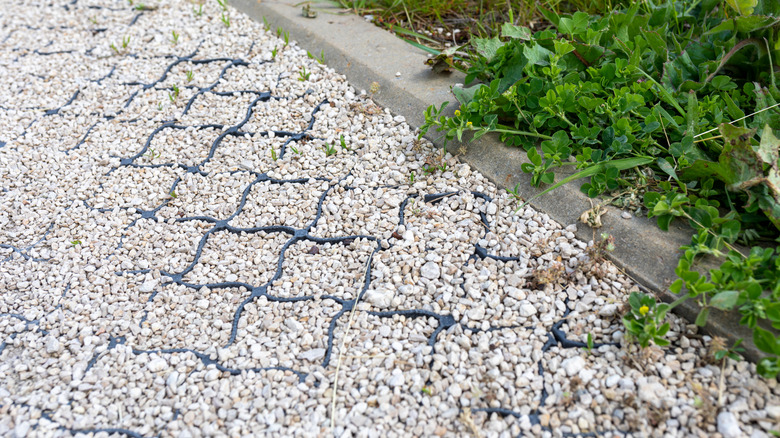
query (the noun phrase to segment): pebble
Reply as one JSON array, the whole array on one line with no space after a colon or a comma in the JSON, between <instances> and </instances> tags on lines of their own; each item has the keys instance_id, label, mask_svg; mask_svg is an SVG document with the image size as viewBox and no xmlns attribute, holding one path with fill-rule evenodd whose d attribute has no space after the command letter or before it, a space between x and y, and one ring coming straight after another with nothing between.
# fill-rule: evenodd
<instances>
[{"instance_id":1,"label":"pebble","mask_svg":"<svg viewBox=\"0 0 780 438\"><path fill-rule=\"evenodd\" d=\"M421 275L426 278L430 280L434 280L440 278L440 270L439 265L434 262L427 262L422 266L421 271Z\"/></svg>"},{"instance_id":2,"label":"pebble","mask_svg":"<svg viewBox=\"0 0 780 438\"><path fill-rule=\"evenodd\" d=\"M733 413L726 411L721 411L717 417L717 431L725 438L737 438L743 436L743 433L739 425L739 423L736 417Z\"/></svg>"},{"instance_id":3,"label":"pebble","mask_svg":"<svg viewBox=\"0 0 780 438\"><path fill-rule=\"evenodd\" d=\"M327 349L321 348L314 348L316 349L309 350L301 353L299 356L300 359L306 360L314 362L324 358Z\"/></svg>"},{"instance_id":4,"label":"pebble","mask_svg":"<svg viewBox=\"0 0 780 438\"><path fill-rule=\"evenodd\" d=\"M168 367L168 362L164 359L160 358L156 358L148 362L146 366L151 372L155 373L159 372Z\"/></svg>"},{"instance_id":5,"label":"pebble","mask_svg":"<svg viewBox=\"0 0 780 438\"><path fill-rule=\"evenodd\" d=\"M585 359L580 356L576 356L566 359L561 362L561 366L565 372L567 376L571 377L579 373L584 367L586 363Z\"/></svg>"}]
</instances>

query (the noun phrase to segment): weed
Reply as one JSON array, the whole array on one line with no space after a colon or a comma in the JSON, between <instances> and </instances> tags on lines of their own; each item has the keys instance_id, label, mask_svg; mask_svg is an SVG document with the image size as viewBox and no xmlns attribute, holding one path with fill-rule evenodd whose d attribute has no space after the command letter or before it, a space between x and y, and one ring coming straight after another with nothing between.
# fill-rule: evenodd
<instances>
[{"instance_id":1,"label":"weed","mask_svg":"<svg viewBox=\"0 0 780 438\"><path fill-rule=\"evenodd\" d=\"M626 335L628 339L636 341L642 348L646 348L652 341L655 345L662 346L667 346L670 342L664 337L670 328L670 324L664 321L667 313L671 308L670 304L662 303L657 303L654 297L638 292L632 292L629 297L629 308L627 313L623 317L623 323L626 329Z\"/></svg>"},{"instance_id":2,"label":"weed","mask_svg":"<svg viewBox=\"0 0 780 438\"><path fill-rule=\"evenodd\" d=\"M315 60L320 64L324 64L325 60L324 59L324 50L322 50L319 58L316 58L311 52L307 51L307 55L310 59L314 59Z\"/></svg>"},{"instance_id":3,"label":"weed","mask_svg":"<svg viewBox=\"0 0 780 438\"><path fill-rule=\"evenodd\" d=\"M590 354L592 353L594 347L594 343L593 338L591 332L587 334L586 346L584 347L586 351Z\"/></svg>"},{"instance_id":4,"label":"weed","mask_svg":"<svg viewBox=\"0 0 780 438\"><path fill-rule=\"evenodd\" d=\"M263 22L264 28L267 32L270 28L270 27L266 17L264 15L263 17Z\"/></svg>"},{"instance_id":5,"label":"weed","mask_svg":"<svg viewBox=\"0 0 780 438\"><path fill-rule=\"evenodd\" d=\"M172 87L172 93L169 93L168 95L171 102L173 102L178 98L180 90L178 86L175 83Z\"/></svg>"},{"instance_id":6,"label":"weed","mask_svg":"<svg viewBox=\"0 0 780 438\"><path fill-rule=\"evenodd\" d=\"M120 52L119 50L113 42L112 44L111 42L110 47L114 52L115 54L119 54Z\"/></svg>"},{"instance_id":7,"label":"weed","mask_svg":"<svg viewBox=\"0 0 780 438\"><path fill-rule=\"evenodd\" d=\"M176 199L178 196L176 192L174 191L176 190L169 192L169 195L171 198Z\"/></svg>"},{"instance_id":8,"label":"weed","mask_svg":"<svg viewBox=\"0 0 780 438\"><path fill-rule=\"evenodd\" d=\"M192 70L188 70L186 73L186 78L188 83L192 81L194 78L194 73Z\"/></svg>"},{"instance_id":9,"label":"weed","mask_svg":"<svg viewBox=\"0 0 780 438\"><path fill-rule=\"evenodd\" d=\"M552 285L559 284L567 279L565 267L562 262L560 256L559 258L546 269L536 269L533 273L533 281L532 285L538 287L542 287L546 285Z\"/></svg>"},{"instance_id":10,"label":"weed","mask_svg":"<svg viewBox=\"0 0 780 438\"><path fill-rule=\"evenodd\" d=\"M519 193L520 183L517 183L514 188L515 189L506 189L507 193L508 193L517 201L522 202L523 200Z\"/></svg>"},{"instance_id":11,"label":"weed","mask_svg":"<svg viewBox=\"0 0 780 438\"><path fill-rule=\"evenodd\" d=\"M201 4L202 5L198 5L198 7L193 6L193 12L196 17L201 17L203 14L203 5Z\"/></svg>"},{"instance_id":12,"label":"weed","mask_svg":"<svg viewBox=\"0 0 780 438\"><path fill-rule=\"evenodd\" d=\"M89 20L92 24L97 25L98 23L97 17L95 16L91 17L90 16Z\"/></svg>"},{"instance_id":13,"label":"weed","mask_svg":"<svg viewBox=\"0 0 780 438\"><path fill-rule=\"evenodd\" d=\"M424 387L421 389L421 393L428 395L432 395L432 391L428 387Z\"/></svg>"},{"instance_id":14,"label":"weed","mask_svg":"<svg viewBox=\"0 0 780 438\"><path fill-rule=\"evenodd\" d=\"M122 47L123 51L125 48L126 50L129 45L130 40L130 36L125 36L123 39L122 43Z\"/></svg>"},{"instance_id":15,"label":"weed","mask_svg":"<svg viewBox=\"0 0 780 438\"><path fill-rule=\"evenodd\" d=\"M339 139L342 150L351 151L346 145L345 139L343 134L340 134L340 138Z\"/></svg>"},{"instance_id":16,"label":"weed","mask_svg":"<svg viewBox=\"0 0 780 438\"><path fill-rule=\"evenodd\" d=\"M289 44L289 32L284 30L282 27L277 27L277 29L276 33L277 37L281 37L284 41L284 47L287 47Z\"/></svg>"},{"instance_id":17,"label":"weed","mask_svg":"<svg viewBox=\"0 0 780 438\"><path fill-rule=\"evenodd\" d=\"M271 157L273 161L277 161L278 159L277 153L273 147L271 147L270 154L271 152Z\"/></svg>"},{"instance_id":18,"label":"weed","mask_svg":"<svg viewBox=\"0 0 780 438\"><path fill-rule=\"evenodd\" d=\"M303 66L301 70L299 72L299 76L298 80L302 82L308 80L310 76L311 73L306 70L305 66Z\"/></svg>"},{"instance_id":19,"label":"weed","mask_svg":"<svg viewBox=\"0 0 780 438\"><path fill-rule=\"evenodd\" d=\"M172 32L172 41L173 45L176 45L178 42L179 38L179 34L174 30Z\"/></svg>"},{"instance_id":20,"label":"weed","mask_svg":"<svg viewBox=\"0 0 780 438\"><path fill-rule=\"evenodd\" d=\"M300 155L300 151L296 148L294 146L290 146L291 151L296 154L299 155Z\"/></svg>"},{"instance_id":21,"label":"weed","mask_svg":"<svg viewBox=\"0 0 780 438\"><path fill-rule=\"evenodd\" d=\"M74 246L82 244L82 241L78 240L74 240L70 242L72 246L73 245Z\"/></svg>"},{"instance_id":22,"label":"weed","mask_svg":"<svg viewBox=\"0 0 780 438\"><path fill-rule=\"evenodd\" d=\"M415 175L414 171L411 171L409 177L410 186L411 185L413 185L415 180Z\"/></svg>"},{"instance_id":23,"label":"weed","mask_svg":"<svg viewBox=\"0 0 780 438\"><path fill-rule=\"evenodd\" d=\"M157 107L158 111L163 111L163 106L162 102L159 102Z\"/></svg>"},{"instance_id":24,"label":"weed","mask_svg":"<svg viewBox=\"0 0 780 438\"><path fill-rule=\"evenodd\" d=\"M222 8L223 11L227 11L227 0L217 0L218 5Z\"/></svg>"},{"instance_id":25,"label":"weed","mask_svg":"<svg viewBox=\"0 0 780 438\"><path fill-rule=\"evenodd\" d=\"M326 144L323 148L327 157L329 157L336 154L337 152L337 148L336 150L335 144L331 143L332 144Z\"/></svg>"},{"instance_id":26,"label":"weed","mask_svg":"<svg viewBox=\"0 0 780 438\"><path fill-rule=\"evenodd\" d=\"M144 155L148 160L152 160L153 159L161 157L161 153L153 148L149 147ZM162 104L161 103L159 106L160 110L162 106Z\"/></svg>"},{"instance_id":27,"label":"weed","mask_svg":"<svg viewBox=\"0 0 780 438\"><path fill-rule=\"evenodd\" d=\"M378 82L374 81L370 84L369 90L368 90L372 98L373 98L373 94L374 95L380 91L380 85Z\"/></svg>"},{"instance_id":28,"label":"weed","mask_svg":"<svg viewBox=\"0 0 780 438\"><path fill-rule=\"evenodd\" d=\"M272 59L275 59L277 55L278 51L278 47L274 47L271 52L272 56Z\"/></svg>"},{"instance_id":29,"label":"weed","mask_svg":"<svg viewBox=\"0 0 780 438\"><path fill-rule=\"evenodd\" d=\"M224 11L221 15L221 20L224 25L228 28L230 27L230 19L226 11Z\"/></svg>"}]
</instances>

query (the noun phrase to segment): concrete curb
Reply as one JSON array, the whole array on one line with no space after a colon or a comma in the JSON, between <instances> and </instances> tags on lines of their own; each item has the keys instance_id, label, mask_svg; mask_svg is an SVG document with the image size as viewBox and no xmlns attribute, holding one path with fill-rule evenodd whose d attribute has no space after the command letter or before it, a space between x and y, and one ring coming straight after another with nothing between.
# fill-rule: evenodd
<instances>
[{"instance_id":1,"label":"concrete curb","mask_svg":"<svg viewBox=\"0 0 780 438\"><path fill-rule=\"evenodd\" d=\"M232 0L230 4L257 21L267 21L271 29L279 27L290 33L290 37L317 56L323 51L327 65L347 76L350 83L358 89L369 89L372 82L377 82L381 89L373 98L381 106L390 108L397 114L404 116L411 127L420 127L424 121L423 111L430 105L438 106L445 101L455 102L449 88L464 79L462 74L436 75L424 64L427 54L361 18L350 14L338 14L338 8L317 5L318 18L305 18L294 0L267 1L253 0ZM602 216L603 227L596 230L580 223L576 236L587 242L602 232L614 236L616 249L610 256L613 262L639 283L667 303L678 298L668 290L668 285L677 278L674 272L679 256L679 246L690 243L691 230L679 221L675 221L668 232L660 231L653 220L640 217L622 219L620 210L607 206L608 213ZM528 160L521 149L504 146L495 136L485 136L476 142L463 144L450 142L447 147L454 151L465 145L467 151L463 159L501 188L513 188L518 182L520 195L526 199L541 191L530 186L530 176L520 171L520 165ZM591 207L591 201L578 190L584 180L579 180L565 185L531 202L532 206L564 225L576 223L583 212ZM740 337L744 339L745 357L755 362L764 355L752 343L752 331L740 325L736 312L728 314L713 309L705 330L710 335L725 337L731 342ZM690 300L675 308L675 312L693 322L700 308ZM429 133L428 138L438 146L443 146L434 133Z\"/></svg>"}]
</instances>

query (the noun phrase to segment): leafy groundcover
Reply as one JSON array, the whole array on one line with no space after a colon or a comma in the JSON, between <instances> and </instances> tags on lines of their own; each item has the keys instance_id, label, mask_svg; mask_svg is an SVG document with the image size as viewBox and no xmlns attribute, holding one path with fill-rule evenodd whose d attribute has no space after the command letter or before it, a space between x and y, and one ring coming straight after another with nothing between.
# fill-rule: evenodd
<instances>
[{"instance_id":1,"label":"leafy groundcover","mask_svg":"<svg viewBox=\"0 0 780 438\"><path fill-rule=\"evenodd\" d=\"M460 138L469 130L475 139L489 132L497 133L505 144L525 148L530 162L522 166L534 185L553 184L555 167L576 166L576 177L590 177L581 190L591 197L607 195L609 202L625 208L643 209L665 230L674 218L688 222L695 232L676 269L679 278L670 288L684 299L694 299L703 307L695 323L705 325L711 308L740 311L742 323L753 329L753 343L767 355L757 366L763 376L776 376L780 370L780 337L760 326L780 328L780 255L775 247L780 240L780 105L780 93L776 84L780 54L780 2L773 0L688 0L664 2L656 6L648 0L601 16L579 12L564 17L540 8L552 27L536 32L507 22L498 37L472 40L467 47L454 48L439 55L439 59L466 72L466 87L452 89L460 105L452 118L442 114L445 106L428 108L422 134L432 128L443 131L446 139ZM628 333L637 339L651 339L661 345L663 314L674 305L642 306L637 296L638 309L624 317ZM720 266L705 273L693 268L697 260L705 255L718 259ZM736 250L737 243L748 249Z\"/></svg>"}]
</instances>

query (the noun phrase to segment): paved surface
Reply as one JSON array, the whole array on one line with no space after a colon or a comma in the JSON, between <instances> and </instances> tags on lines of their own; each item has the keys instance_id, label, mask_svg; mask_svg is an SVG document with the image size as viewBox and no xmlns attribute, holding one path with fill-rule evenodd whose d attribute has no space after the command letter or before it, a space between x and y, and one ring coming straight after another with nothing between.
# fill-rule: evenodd
<instances>
[{"instance_id":1,"label":"paved surface","mask_svg":"<svg viewBox=\"0 0 780 438\"><path fill-rule=\"evenodd\" d=\"M515 202L451 155L440 157L399 118L352 90L341 76L230 8L224 11L210 1L199 15L190 3L176 0L137 11L123 2L52 2L5 2L0 20L0 63L7 86L0 91L0 405L0 434L15 436L107 435L148 436L405 436L632 435L763 436L777 424L780 400L778 384L755 376L753 364L728 362L724 368L707 360L707 339L674 317L671 349L641 353L624 343L619 308L634 285L611 264L594 260L573 232L530 208L515 212ZM587 333L596 341L592 353L582 350Z\"/></svg>"}]
</instances>

